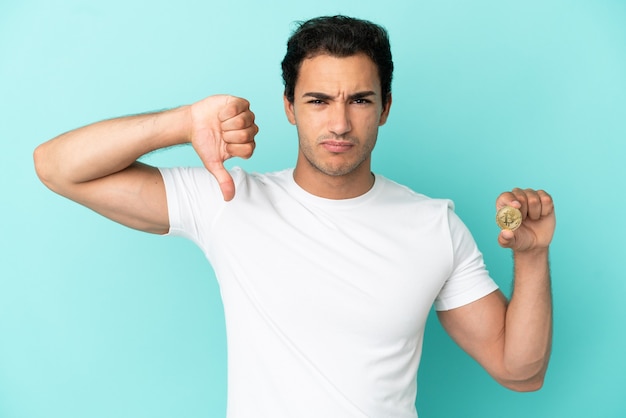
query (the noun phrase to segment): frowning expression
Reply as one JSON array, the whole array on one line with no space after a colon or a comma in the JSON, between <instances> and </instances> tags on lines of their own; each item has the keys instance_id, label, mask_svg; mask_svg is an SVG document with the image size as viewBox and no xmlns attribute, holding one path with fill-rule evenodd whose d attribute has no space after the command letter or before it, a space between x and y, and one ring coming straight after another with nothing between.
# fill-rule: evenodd
<instances>
[{"instance_id":1,"label":"frowning expression","mask_svg":"<svg viewBox=\"0 0 626 418\"><path fill-rule=\"evenodd\" d=\"M378 127L386 122L391 101L390 96L384 107L381 95L380 80L376 66L370 58L363 54L346 57L336 57L324 54L305 59L302 63L295 87L293 104L284 98L286 113L289 121L297 126L299 141L299 152L296 170L301 174L308 173L319 176L370 175L370 159L378 134Z\"/></svg>"}]
</instances>

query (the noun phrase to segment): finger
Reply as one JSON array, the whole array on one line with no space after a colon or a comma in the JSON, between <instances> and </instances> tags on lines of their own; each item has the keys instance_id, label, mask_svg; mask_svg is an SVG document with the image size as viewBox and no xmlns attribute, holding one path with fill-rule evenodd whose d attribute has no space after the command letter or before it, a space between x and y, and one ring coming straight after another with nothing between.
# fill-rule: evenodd
<instances>
[{"instance_id":1,"label":"finger","mask_svg":"<svg viewBox=\"0 0 626 418\"><path fill-rule=\"evenodd\" d=\"M532 220L536 220L540 219L542 212L542 202L539 195L535 190L531 189L525 189L524 192L526 197L527 205L527 216Z\"/></svg>"},{"instance_id":2,"label":"finger","mask_svg":"<svg viewBox=\"0 0 626 418\"><path fill-rule=\"evenodd\" d=\"M255 117L254 113L249 110L244 111L228 119L221 121L221 127L222 131L231 131L245 129L253 125L254 125Z\"/></svg>"},{"instance_id":3,"label":"finger","mask_svg":"<svg viewBox=\"0 0 626 418\"><path fill-rule=\"evenodd\" d=\"M224 199L225 201L229 201L233 199L235 194L235 187L234 182L231 176L225 168L222 162L213 162L205 164L207 169L217 180Z\"/></svg>"},{"instance_id":4,"label":"finger","mask_svg":"<svg viewBox=\"0 0 626 418\"><path fill-rule=\"evenodd\" d=\"M551 195L546 192L543 190L538 190L537 192L542 204L542 211L541 216L547 216L553 213L554 211L554 203Z\"/></svg>"},{"instance_id":5,"label":"finger","mask_svg":"<svg viewBox=\"0 0 626 418\"><path fill-rule=\"evenodd\" d=\"M238 157L240 158L247 159L251 157L254 151L255 147L255 142L251 142L243 144L226 144L226 150L228 154L234 157Z\"/></svg>"},{"instance_id":6,"label":"finger","mask_svg":"<svg viewBox=\"0 0 626 418\"><path fill-rule=\"evenodd\" d=\"M516 206L520 211L522 214L522 219L526 219L528 212L528 206L527 197L525 191L519 188L515 188L511 191L515 197L515 201L519 202L519 206Z\"/></svg>"},{"instance_id":7,"label":"finger","mask_svg":"<svg viewBox=\"0 0 626 418\"><path fill-rule=\"evenodd\" d=\"M243 144L247 143L254 142L254 138L258 130L258 126L254 125L245 129L233 131L227 131L222 133L222 137L223 141L227 144Z\"/></svg>"},{"instance_id":8,"label":"finger","mask_svg":"<svg viewBox=\"0 0 626 418\"><path fill-rule=\"evenodd\" d=\"M218 119L222 122L226 121L244 112L249 110L250 103L245 99L237 97L232 96L228 96L225 101L218 113Z\"/></svg>"},{"instance_id":9,"label":"finger","mask_svg":"<svg viewBox=\"0 0 626 418\"><path fill-rule=\"evenodd\" d=\"M498 236L498 242L501 247L506 248L510 248L514 247L516 239L515 233L513 231L506 229L502 229L504 230L501 230Z\"/></svg>"},{"instance_id":10,"label":"finger","mask_svg":"<svg viewBox=\"0 0 626 418\"><path fill-rule=\"evenodd\" d=\"M512 206L519 209L520 205L515 194L512 192L502 192L496 200L496 211L506 206Z\"/></svg>"}]
</instances>

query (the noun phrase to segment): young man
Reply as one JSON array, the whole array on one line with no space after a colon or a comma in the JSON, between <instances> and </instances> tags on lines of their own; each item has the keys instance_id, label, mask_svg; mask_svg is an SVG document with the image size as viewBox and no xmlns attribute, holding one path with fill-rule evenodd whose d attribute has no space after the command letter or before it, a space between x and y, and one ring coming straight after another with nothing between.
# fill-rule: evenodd
<instances>
[{"instance_id":1,"label":"young man","mask_svg":"<svg viewBox=\"0 0 626 418\"><path fill-rule=\"evenodd\" d=\"M284 105L288 120L298 128L299 150L295 168L268 174L249 174L237 168L227 172L222 163L233 156L248 158L253 154L257 129L246 99L216 95L190 105L158 113L109 120L71 131L39 146L34 154L38 175L49 188L129 227L153 233L185 236L200 245L216 272L224 302L227 327L229 368L228 417L415 417L416 378L426 317L433 302L443 325L455 341L503 385L519 392L540 389L549 359L552 323L548 249L556 225L552 199L543 191L514 189L496 198L496 209L509 205L520 209L524 221L518 230L503 230L498 237L501 246L513 249L515 264L515 290L509 303L486 272L481 255L470 234L446 201L428 198L371 172L371 157L379 127L385 123L392 103L390 90L393 66L386 31L369 22L336 15L305 21L290 38L283 66L285 85ZM159 169L136 162L144 153L182 143L191 143L206 167Z\"/></svg>"}]
</instances>

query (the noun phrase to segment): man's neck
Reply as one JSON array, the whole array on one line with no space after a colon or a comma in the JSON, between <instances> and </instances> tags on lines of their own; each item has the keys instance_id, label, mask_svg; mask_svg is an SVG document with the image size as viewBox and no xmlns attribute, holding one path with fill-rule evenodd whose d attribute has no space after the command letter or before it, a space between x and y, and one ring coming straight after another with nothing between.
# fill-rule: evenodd
<instances>
[{"instance_id":1,"label":"man's neck","mask_svg":"<svg viewBox=\"0 0 626 418\"><path fill-rule=\"evenodd\" d=\"M303 189L309 193L322 198L331 199L348 199L360 196L368 192L374 185L375 178L370 169L370 164L364 164L356 170L348 174L339 176L332 176L324 173L313 167L302 164L297 164L293 174L295 182Z\"/></svg>"}]
</instances>

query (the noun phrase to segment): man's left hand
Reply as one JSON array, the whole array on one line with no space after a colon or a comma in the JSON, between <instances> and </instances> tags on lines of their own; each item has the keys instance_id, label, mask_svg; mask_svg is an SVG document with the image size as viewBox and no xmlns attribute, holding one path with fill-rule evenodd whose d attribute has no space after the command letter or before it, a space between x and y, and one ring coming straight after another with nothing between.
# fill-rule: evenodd
<instances>
[{"instance_id":1,"label":"man's left hand","mask_svg":"<svg viewBox=\"0 0 626 418\"><path fill-rule=\"evenodd\" d=\"M511 206L519 209L522 215L522 222L520 227L514 231L503 229L498 236L498 244L504 248L510 248L516 252L547 249L552 239L556 225L554 205L552 197L546 192L542 190L524 189L516 188L511 191L502 193L496 200L496 211L505 206Z\"/></svg>"}]
</instances>

